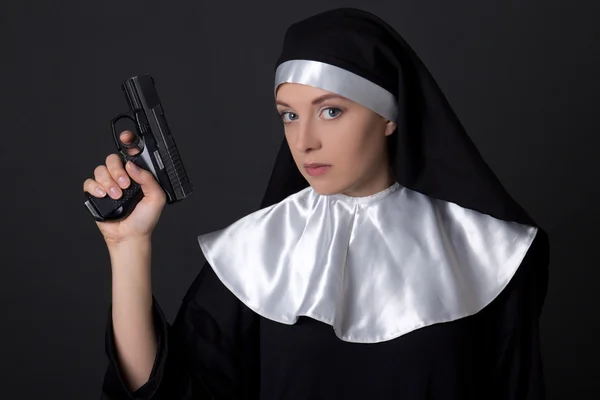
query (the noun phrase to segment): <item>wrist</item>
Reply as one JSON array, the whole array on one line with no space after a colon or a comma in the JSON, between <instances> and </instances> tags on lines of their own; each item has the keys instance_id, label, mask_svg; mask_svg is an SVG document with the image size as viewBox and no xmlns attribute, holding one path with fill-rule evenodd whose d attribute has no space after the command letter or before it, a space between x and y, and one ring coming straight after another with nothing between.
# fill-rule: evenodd
<instances>
[{"instance_id":1,"label":"wrist","mask_svg":"<svg viewBox=\"0 0 600 400\"><path fill-rule=\"evenodd\" d=\"M139 237L132 237L125 240L121 240L117 242L107 242L109 254L113 267L117 267L121 265L143 265L149 262L151 251L151 237L141 236Z\"/></svg>"},{"instance_id":2,"label":"wrist","mask_svg":"<svg viewBox=\"0 0 600 400\"><path fill-rule=\"evenodd\" d=\"M123 239L116 240L110 239L105 240L109 252L116 252L129 251L137 249L143 249L149 247L151 244L151 235L141 235L139 236L134 236Z\"/></svg>"}]
</instances>

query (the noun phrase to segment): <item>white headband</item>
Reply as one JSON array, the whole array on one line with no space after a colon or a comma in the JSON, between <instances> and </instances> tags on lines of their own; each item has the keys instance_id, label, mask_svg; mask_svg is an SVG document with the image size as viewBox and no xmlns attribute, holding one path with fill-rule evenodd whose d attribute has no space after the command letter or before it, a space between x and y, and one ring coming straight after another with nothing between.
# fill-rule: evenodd
<instances>
[{"instance_id":1,"label":"white headband","mask_svg":"<svg viewBox=\"0 0 600 400\"><path fill-rule=\"evenodd\" d=\"M275 74L275 92L280 84L287 83L298 83L320 88L337 94L372 110L388 120L395 122L397 117L397 105L394 95L380 86L356 74L336 66L321 62L309 60L290 60L279 65Z\"/></svg>"}]
</instances>

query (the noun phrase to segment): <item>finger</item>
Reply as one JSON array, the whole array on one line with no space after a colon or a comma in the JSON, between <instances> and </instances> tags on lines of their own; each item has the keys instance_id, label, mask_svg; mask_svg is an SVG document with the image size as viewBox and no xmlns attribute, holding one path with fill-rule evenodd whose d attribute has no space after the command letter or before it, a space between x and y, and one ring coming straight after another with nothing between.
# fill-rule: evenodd
<instances>
[{"instance_id":1,"label":"finger","mask_svg":"<svg viewBox=\"0 0 600 400\"><path fill-rule=\"evenodd\" d=\"M119 138L122 143L126 145L132 144L135 139L135 137L134 133L128 130L123 130L125 131L122 131ZM126 149L127 154L131 156L137 155L140 151L138 148L128 148L130 149Z\"/></svg>"},{"instance_id":2,"label":"finger","mask_svg":"<svg viewBox=\"0 0 600 400\"><path fill-rule=\"evenodd\" d=\"M106 192L100 184L93 179L89 178L84 181L83 188L84 192L86 192L96 197L102 197L106 196Z\"/></svg>"},{"instance_id":3,"label":"finger","mask_svg":"<svg viewBox=\"0 0 600 400\"><path fill-rule=\"evenodd\" d=\"M135 137L135 136L132 132L128 130L125 130L121 132L120 137L121 142L125 144L128 144L132 143Z\"/></svg>"},{"instance_id":4,"label":"finger","mask_svg":"<svg viewBox=\"0 0 600 400\"><path fill-rule=\"evenodd\" d=\"M122 161L120 157L116 154L112 154L107 157L106 162L106 166L113 180L117 182L121 189L125 189L130 185L130 181L127 172L126 172Z\"/></svg>"},{"instance_id":5,"label":"finger","mask_svg":"<svg viewBox=\"0 0 600 400\"><path fill-rule=\"evenodd\" d=\"M143 192L145 196L153 198L161 198L166 196L163 190L152 173L138 166L131 161L126 162L126 169L130 175L132 179L140 185Z\"/></svg>"},{"instance_id":6,"label":"finger","mask_svg":"<svg viewBox=\"0 0 600 400\"><path fill-rule=\"evenodd\" d=\"M95 179L103 188L107 192L111 198L116 199L121 198L122 192L117 183L112 177L106 166L100 165L94 170Z\"/></svg>"}]
</instances>

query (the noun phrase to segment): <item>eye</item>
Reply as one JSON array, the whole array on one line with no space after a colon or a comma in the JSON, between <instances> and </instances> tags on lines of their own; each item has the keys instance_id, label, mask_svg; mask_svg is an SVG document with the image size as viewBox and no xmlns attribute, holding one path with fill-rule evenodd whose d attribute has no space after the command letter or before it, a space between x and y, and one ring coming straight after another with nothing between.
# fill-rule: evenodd
<instances>
[{"instance_id":1,"label":"eye","mask_svg":"<svg viewBox=\"0 0 600 400\"><path fill-rule=\"evenodd\" d=\"M334 107L329 107L322 110L322 114L325 119L332 119L336 118L342 113L341 109Z\"/></svg>"},{"instance_id":2,"label":"eye","mask_svg":"<svg viewBox=\"0 0 600 400\"><path fill-rule=\"evenodd\" d=\"M297 119L297 114L290 112L284 112L280 114L280 115L284 121L285 122L290 122L293 120ZM289 118L289 120L286 119L286 116L290 117Z\"/></svg>"}]
</instances>

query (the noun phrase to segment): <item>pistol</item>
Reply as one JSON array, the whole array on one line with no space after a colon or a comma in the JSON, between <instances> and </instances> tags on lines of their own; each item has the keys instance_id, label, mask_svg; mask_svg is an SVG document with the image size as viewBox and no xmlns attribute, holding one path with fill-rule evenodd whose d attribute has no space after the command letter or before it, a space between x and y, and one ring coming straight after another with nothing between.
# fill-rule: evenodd
<instances>
[{"instance_id":1,"label":"pistol","mask_svg":"<svg viewBox=\"0 0 600 400\"><path fill-rule=\"evenodd\" d=\"M121 85L131 112L118 115L111 120L112 134L121 159L125 163L130 160L140 167L151 172L166 194L166 203L170 204L183 200L191 194L194 188L188 177L175 142L168 125L164 110L155 86L154 78L149 74L144 74L126 79ZM95 220L100 222L123 219L128 216L143 197L143 193L139 184L130 179L131 185L123 190L121 198L114 200L108 195L99 199L85 192L85 205ZM130 119L135 123L134 140L129 144L122 143L115 129L115 124L121 119ZM136 149L135 154L128 154L128 149Z\"/></svg>"}]
</instances>

